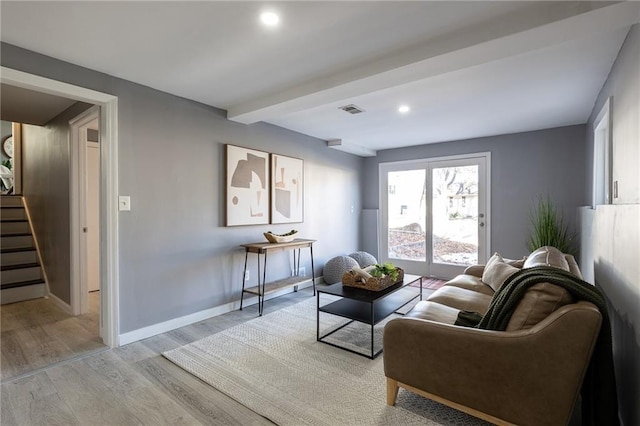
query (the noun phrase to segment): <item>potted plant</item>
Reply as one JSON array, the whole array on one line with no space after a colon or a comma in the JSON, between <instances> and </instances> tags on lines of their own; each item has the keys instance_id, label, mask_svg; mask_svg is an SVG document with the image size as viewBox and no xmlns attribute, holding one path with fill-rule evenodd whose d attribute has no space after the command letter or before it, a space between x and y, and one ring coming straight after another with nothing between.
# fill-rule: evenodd
<instances>
[{"instance_id":1,"label":"potted plant","mask_svg":"<svg viewBox=\"0 0 640 426\"><path fill-rule=\"evenodd\" d=\"M574 232L570 232L562 213L558 211L548 195L546 198L540 197L536 206L530 215L530 219L532 228L527 245L529 250L533 251L538 248L544 246L553 246L564 253L575 254L575 243L574 239L576 235Z\"/></svg>"}]
</instances>

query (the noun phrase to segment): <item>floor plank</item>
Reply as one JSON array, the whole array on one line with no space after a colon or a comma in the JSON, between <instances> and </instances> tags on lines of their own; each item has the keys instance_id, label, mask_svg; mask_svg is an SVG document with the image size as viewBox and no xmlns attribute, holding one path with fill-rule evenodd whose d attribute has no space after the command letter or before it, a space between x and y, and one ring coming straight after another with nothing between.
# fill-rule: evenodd
<instances>
[{"instance_id":1,"label":"floor plank","mask_svg":"<svg viewBox=\"0 0 640 426\"><path fill-rule=\"evenodd\" d=\"M46 372L55 385L61 398L71 409L76 418L83 424L100 425L129 425L144 424L135 414L130 407L122 405L114 392L102 381L101 377L92 372L91 368L87 365L85 359L80 361L52 368Z\"/></svg>"}]
</instances>

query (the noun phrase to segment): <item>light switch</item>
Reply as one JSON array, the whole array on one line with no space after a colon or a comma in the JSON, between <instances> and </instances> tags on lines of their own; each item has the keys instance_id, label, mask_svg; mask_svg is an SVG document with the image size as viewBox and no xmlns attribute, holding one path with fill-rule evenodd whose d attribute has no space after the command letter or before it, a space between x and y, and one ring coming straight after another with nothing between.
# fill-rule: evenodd
<instances>
[{"instance_id":1,"label":"light switch","mask_svg":"<svg viewBox=\"0 0 640 426\"><path fill-rule=\"evenodd\" d=\"M131 207L130 196L119 196L119 211L130 211Z\"/></svg>"}]
</instances>

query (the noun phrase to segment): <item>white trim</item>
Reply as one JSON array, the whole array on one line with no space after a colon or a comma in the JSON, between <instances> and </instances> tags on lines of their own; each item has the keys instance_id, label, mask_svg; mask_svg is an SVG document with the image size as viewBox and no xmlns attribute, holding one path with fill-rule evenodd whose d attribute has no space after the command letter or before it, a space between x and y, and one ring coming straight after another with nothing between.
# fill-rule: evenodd
<instances>
[{"instance_id":1,"label":"white trim","mask_svg":"<svg viewBox=\"0 0 640 426\"><path fill-rule=\"evenodd\" d=\"M142 328L121 334L119 338L120 345L125 345L186 326L217 316L240 309L240 301L234 301L212 308L207 309ZM293 292L293 289L285 289L266 296L265 300L269 300L282 295ZM245 307L257 304L258 300L256 296L244 300L243 306ZM300 289L308 287L312 285L309 281L299 286Z\"/></svg>"},{"instance_id":2,"label":"white trim","mask_svg":"<svg viewBox=\"0 0 640 426\"><path fill-rule=\"evenodd\" d=\"M70 166L70 221L71 245L70 268L71 296L71 304L73 311L73 315L80 315L86 313L88 308L87 298L88 294L86 265L87 261L86 255L87 249L86 233L81 230L86 224L86 142L82 135L83 131L90 123L99 118L100 109L97 105L90 108L69 121L70 131L70 149L71 153Z\"/></svg>"},{"instance_id":3,"label":"white trim","mask_svg":"<svg viewBox=\"0 0 640 426\"><path fill-rule=\"evenodd\" d=\"M52 301L61 309L66 313L70 315L74 315L73 313L72 306L51 293L49 293L47 297Z\"/></svg>"},{"instance_id":4,"label":"white trim","mask_svg":"<svg viewBox=\"0 0 640 426\"><path fill-rule=\"evenodd\" d=\"M611 204L613 196L612 191L612 146L613 124L611 111L612 101L612 97L608 97L600 111L594 120L592 129L593 135L593 167L592 172L593 176L592 183L592 208L596 209L598 194L598 169L600 165L599 160L604 160L604 169L603 171L605 183L604 194L604 204ZM602 159L598 153L601 148L603 151L604 159ZM603 131L604 141L597 134ZM599 145L602 140L603 146Z\"/></svg>"},{"instance_id":5,"label":"white trim","mask_svg":"<svg viewBox=\"0 0 640 426\"><path fill-rule=\"evenodd\" d=\"M119 277L118 273L119 265L117 195L118 197L118 98L112 95L73 85L8 68L1 66L0 71L0 79L1 83L99 105L101 109L101 214L101 245L101 283L105 291L101 293L101 335L105 344L111 347L118 347L119 325L119 310L118 303Z\"/></svg>"}]
</instances>

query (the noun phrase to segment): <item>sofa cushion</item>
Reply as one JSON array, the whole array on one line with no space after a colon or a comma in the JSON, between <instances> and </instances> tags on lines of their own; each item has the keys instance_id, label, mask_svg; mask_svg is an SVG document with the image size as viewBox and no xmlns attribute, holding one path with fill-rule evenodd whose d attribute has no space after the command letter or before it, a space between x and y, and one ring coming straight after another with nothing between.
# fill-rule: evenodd
<instances>
[{"instance_id":1,"label":"sofa cushion","mask_svg":"<svg viewBox=\"0 0 640 426\"><path fill-rule=\"evenodd\" d=\"M548 283L539 283L532 286L525 294L515 310L507 326L507 330L514 330L529 329L544 319L556 310L563 306L574 302L573 298L569 292L563 288L554 284ZM567 271L571 270L568 262L564 254L554 247L545 246L538 249L531 253L525 262L524 268L528 268L538 266L552 266Z\"/></svg>"},{"instance_id":2,"label":"sofa cushion","mask_svg":"<svg viewBox=\"0 0 640 426\"><path fill-rule=\"evenodd\" d=\"M480 277L472 275L465 274L461 274L446 282L444 286L450 286L476 291L493 297L494 290L488 285L482 281Z\"/></svg>"},{"instance_id":3,"label":"sofa cushion","mask_svg":"<svg viewBox=\"0 0 640 426\"><path fill-rule=\"evenodd\" d=\"M495 261L490 263L485 267L482 278L482 281L492 288L494 291L498 291L508 277L521 270L503 261Z\"/></svg>"},{"instance_id":4,"label":"sofa cushion","mask_svg":"<svg viewBox=\"0 0 640 426\"><path fill-rule=\"evenodd\" d=\"M436 302L459 310L463 310L477 312L483 315L485 314L492 298L492 296L475 291L452 286L443 286L432 294L427 300L432 302Z\"/></svg>"},{"instance_id":5,"label":"sofa cushion","mask_svg":"<svg viewBox=\"0 0 640 426\"><path fill-rule=\"evenodd\" d=\"M549 283L539 283L534 285L527 291L515 310L507 326L507 331L528 329L534 326L561 307L574 302L574 300L570 293L562 287Z\"/></svg>"},{"instance_id":6,"label":"sofa cushion","mask_svg":"<svg viewBox=\"0 0 640 426\"><path fill-rule=\"evenodd\" d=\"M434 321L447 324L454 324L460 311L457 309L438 303L427 301L420 301L403 317L408 318L416 318Z\"/></svg>"},{"instance_id":7,"label":"sofa cushion","mask_svg":"<svg viewBox=\"0 0 640 426\"><path fill-rule=\"evenodd\" d=\"M528 268L536 266L553 266L562 269L566 271L570 271L570 269L564 253L554 247L548 246L544 246L537 249L528 256L524 263L523 268Z\"/></svg>"}]
</instances>

